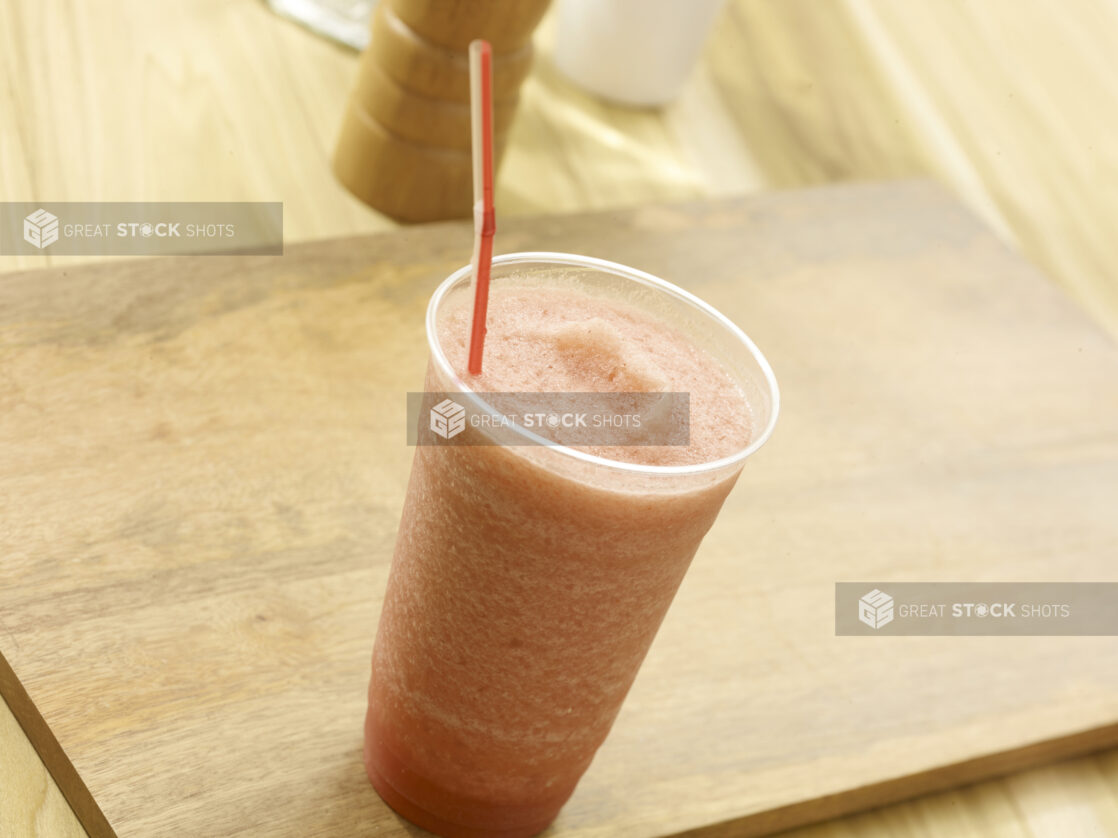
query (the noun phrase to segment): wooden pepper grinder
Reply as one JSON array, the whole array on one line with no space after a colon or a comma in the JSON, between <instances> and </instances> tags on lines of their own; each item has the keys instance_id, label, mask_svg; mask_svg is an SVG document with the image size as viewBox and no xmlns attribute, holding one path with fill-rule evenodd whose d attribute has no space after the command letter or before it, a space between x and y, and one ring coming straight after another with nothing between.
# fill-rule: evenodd
<instances>
[{"instance_id":1,"label":"wooden pepper grinder","mask_svg":"<svg viewBox=\"0 0 1118 838\"><path fill-rule=\"evenodd\" d=\"M401 221L427 221L469 216L472 210L468 43L477 38L487 39L493 48L494 156L499 165L518 98L519 86L530 70L533 53L531 35L551 0L381 0L372 16L371 42L359 61L358 78L347 107L333 161L334 173L353 194L374 208Z\"/></svg>"}]
</instances>

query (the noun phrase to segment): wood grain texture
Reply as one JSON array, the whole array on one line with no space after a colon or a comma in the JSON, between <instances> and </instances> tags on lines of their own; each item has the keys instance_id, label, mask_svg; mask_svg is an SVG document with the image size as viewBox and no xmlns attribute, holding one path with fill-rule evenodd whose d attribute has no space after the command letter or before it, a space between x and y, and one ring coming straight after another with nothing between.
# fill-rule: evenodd
<instances>
[{"instance_id":1,"label":"wood grain texture","mask_svg":"<svg viewBox=\"0 0 1118 838\"><path fill-rule=\"evenodd\" d=\"M1074 836L1078 838L1108 838L1118 833L1118 792L1112 778L1118 762L1113 752L1021 772L1010 777L923 797L908 803L886 807L827 823L783 833L782 838L894 838L898 836L972 836L984 838L1035 838L1039 836Z\"/></svg>"},{"instance_id":2,"label":"wood grain texture","mask_svg":"<svg viewBox=\"0 0 1118 838\"><path fill-rule=\"evenodd\" d=\"M1118 334L1118 165L1115 142L1118 87L1108 59L1118 50L1118 4L1113 0L947 0L931 3L897 3L890 0L730 0L698 71L676 104L662 111L618 109L584 94L559 76L549 60L552 23L546 18L538 35L541 57L524 87L496 199L502 216L594 209L855 179L932 176L945 184ZM184 2L167 9L139 0L93 5L72 0L18 0L0 7L0 66L12 83L0 87L0 198L10 200L283 200L288 241L387 229L392 223L347 194L331 174L329 163L356 70L356 56L271 15L261 1ZM80 257L0 257L5 269L72 262Z\"/></svg>"},{"instance_id":3,"label":"wood grain texture","mask_svg":"<svg viewBox=\"0 0 1118 838\"><path fill-rule=\"evenodd\" d=\"M37 754L7 704L0 697L0 836L7 838L87 838L87 834L69 806L57 784L40 761Z\"/></svg>"},{"instance_id":4,"label":"wood grain texture","mask_svg":"<svg viewBox=\"0 0 1118 838\"><path fill-rule=\"evenodd\" d=\"M552 832L557 835L756 834L1114 743L1118 713L1118 638L836 638L831 596L836 579L1111 579L1118 527L1111 510L1118 480L1118 346L941 192L919 184L813 191L739 201L507 222L502 249L565 248L625 261L677 281L727 312L763 346L782 383L785 409L777 435L750 465L695 561L610 738ZM292 248L286 256L145 261L7 276L0 286L0 454L7 465L0 484L4 523L0 606L13 664L120 835L406 835L406 830L368 788L358 756L368 656L410 458L403 440L403 392L423 378L422 312L433 286L468 252L470 226L452 224Z\"/></svg>"},{"instance_id":5,"label":"wood grain texture","mask_svg":"<svg viewBox=\"0 0 1118 838\"><path fill-rule=\"evenodd\" d=\"M1118 5L1112 0L1074 0L1056 7L1041 0L949 0L933 3L897 3L886 0L845 0L838 2L739 0L731 5L708 51L709 67L726 106L770 186L789 186L849 179L928 174L948 185L992 226L1073 293L1100 320L1118 334L1118 264L1109 243L1118 239L1118 148L1113 141L1114 127L1102 114L1118 114L1118 85L1106 66L1118 47Z\"/></svg>"},{"instance_id":6,"label":"wood grain texture","mask_svg":"<svg viewBox=\"0 0 1118 838\"><path fill-rule=\"evenodd\" d=\"M1115 225L1118 214L1118 165L1113 142L1118 87L1108 61L1118 48L1118 7L1113 0L994 0L924 3L731 0L698 71L676 105L660 112L616 109L585 95L556 75L548 60L550 26L540 27L542 60L528 80L497 193L501 216L580 210L843 180L926 174L941 180L1117 334ZM354 76L356 56L273 16L256 0L155 4L134 0L89 4L71 0L12 0L0 8L0 154L0 200L283 200L288 241L388 229L392 224L345 193L329 172L329 158ZM810 829L811 838L868 834L928 838L950 831L960 835L1022 835L1061 838L1089 821L1082 835L1113 835L1113 789L1118 788L1118 759L1112 753ZM86 257L0 257L0 268L70 265Z\"/></svg>"},{"instance_id":7,"label":"wood grain texture","mask_svg":"<svg viewBox=\"0 0 1118 838\"><path fill-rule=\"evenodd\" d=\"M5 746L0 752L4 758L0 769L0 805L0 824L0 836L6 837L24 834L40 834L29 830L44 830L43 834L51 835L53 830L76 830L93 838L115 838L106 818L5 657L0 653L0 704L12 724L3 724L0 740Z\"/></svg>"}]
</instances>

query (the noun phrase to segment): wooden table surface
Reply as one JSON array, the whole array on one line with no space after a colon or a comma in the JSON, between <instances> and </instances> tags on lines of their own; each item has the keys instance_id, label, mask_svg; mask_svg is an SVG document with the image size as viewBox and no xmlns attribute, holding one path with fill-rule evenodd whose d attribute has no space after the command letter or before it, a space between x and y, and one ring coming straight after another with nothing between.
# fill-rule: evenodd
<instances>
[{"instance_id":1,"label":"wooden table surface","mask_svg":"<svg viewBox=\"0 0 1118 838\"><path fill-rule=\"evenodd\" d=\"M1001 0L893 3L888 0L732 0L685 95L663 113L607 107L566 84L547 63L550 20L540 31L544 57L527 83L498 194L499 213L520 214L577 210L744 192L849 179L929 175L943 182L1118 335L1118 166L1118 87L1110 60L1118 47L1118 4L1112 0ZM0 200L283 200L288 241L391 228L393 223L364 207L333 182L327 162L355 65L355 56L273 16L257 1L155 4L134 0L97 4L19 0L0 8ZM889 807L796 832L796 836L1049 836L1118 834L1118 754L1111 752ZM0 704L0 836L83 834L6 707ZM0 257L0 270L65 263L81 257Z\"/></svg>"}]
</instances>

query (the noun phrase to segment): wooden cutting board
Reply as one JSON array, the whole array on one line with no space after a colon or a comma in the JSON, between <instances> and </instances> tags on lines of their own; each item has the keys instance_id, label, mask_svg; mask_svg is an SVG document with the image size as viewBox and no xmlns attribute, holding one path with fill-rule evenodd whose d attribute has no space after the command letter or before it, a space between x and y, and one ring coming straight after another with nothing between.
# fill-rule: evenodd
<instances>
[{"instance_id":1,"label":"wooden cutting board","mask_svg":"<svg viewBox=\"0 0 1118 838\"><path fill-rule=\"evenodd\" d=\"M742 325L770 357L783 389L783 414L772 442L752 460L696 559L608 741L549 835L648 836L697 829L713 835L755 835L1118 742L1118 637L834 637L833 586L836 580L1118 580L1118 347L1055 288L934 186L898 184L858 186L592 215L502 221L498 250L567 249L626 262L692 289ZM119 836L415 836L371 791L359 761L367 666L412 451L404 444L405 391L420 386L425 360L422 314L433 287L470 254L469 226L450 224L289 247L287 256L162 259L13 274L0 280L0 646Z\"/></svg>"}]
</instances>

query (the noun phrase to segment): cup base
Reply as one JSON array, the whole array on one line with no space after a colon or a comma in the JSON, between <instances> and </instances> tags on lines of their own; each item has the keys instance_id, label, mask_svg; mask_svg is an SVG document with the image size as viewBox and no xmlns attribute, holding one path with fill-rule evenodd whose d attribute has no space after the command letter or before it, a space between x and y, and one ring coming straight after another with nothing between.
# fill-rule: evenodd
<instances>
[{"instance_id":1,"label":"cup base","mask_svg":"<svg viewBox=\"0 0 1118 838\"><path fill-rule=\"evenodd\" d=\"M531 838L546 829L558 814L558 806L544 818L526 826L506 827L489 827L465 825L437 815L418 805L394 786L385 775L393 770L393 766L385 765L383 771L378 767L377 762L395 762L392 756L379 749L376 758L373 754L374 750L367 741L364 751L364 762L367 775L373 787L385 803L398 814L414 824L445 838ZM406 769L395 773L402 776L407 774Z\"/></svg>"}]
</instances>

